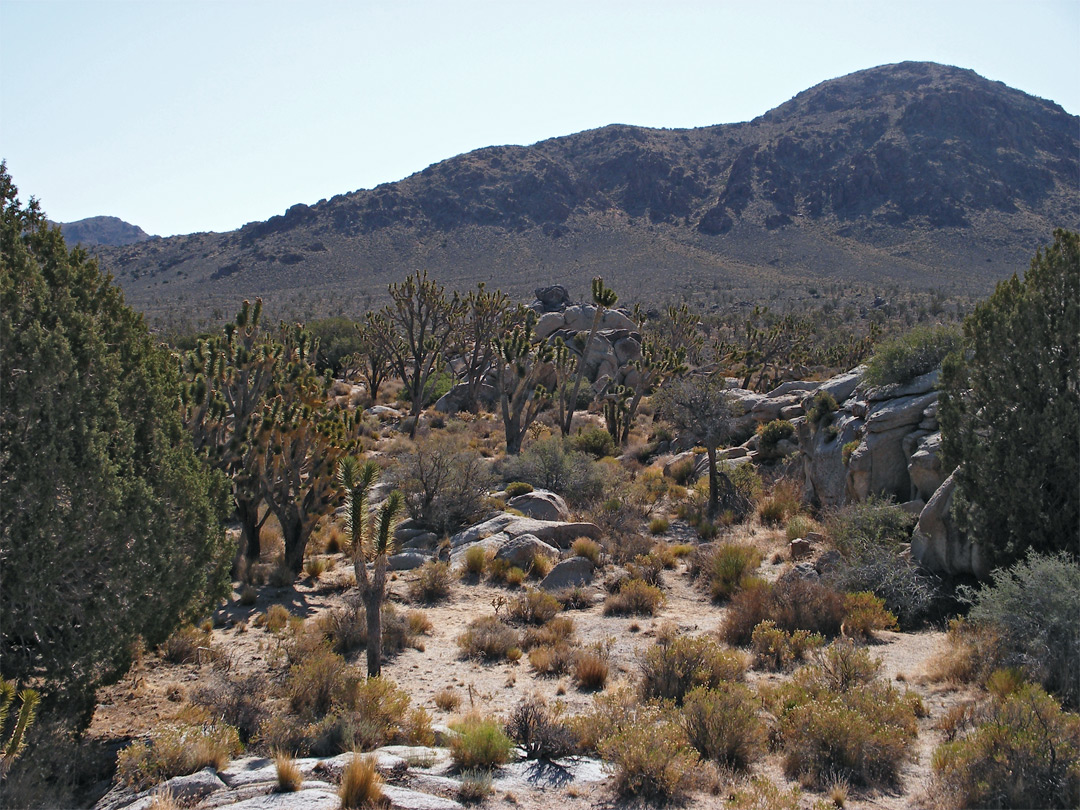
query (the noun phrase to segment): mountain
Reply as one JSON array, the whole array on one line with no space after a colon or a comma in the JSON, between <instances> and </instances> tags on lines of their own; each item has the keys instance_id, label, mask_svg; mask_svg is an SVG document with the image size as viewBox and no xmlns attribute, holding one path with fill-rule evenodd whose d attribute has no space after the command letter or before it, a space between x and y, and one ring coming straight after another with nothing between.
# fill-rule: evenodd
<instances>
[{"instance_id":1,"label":"mountain","mask_svg":"<svg viewBox=\"0 0 1080 810\"><path fill-rule=\"evenodd\" d=\"M79 243L85 246L126 246L151 240L158 237L147 234L139 227L112 216L96 216L68 223L51 223L61 227L65 240L70 243Z\"/></svg>"},{"instance_id":2,"label":"mountain","mask_svg":"<svg viewBox=\"0 0 1080 810\"><path fill-rule=\"evenodd\" d=\"M230 232L179 236L99 251L134 304L156 317L168 312L228 314L244 296L262 295L272 310L357 314L385 294L386 285L419 267L458 290L482 281L524 298L539 285L559 283L584 296L591 276L602 275L626 300L656 301L704 290L755 293L823 282L899 285L983 295L1001 278L1025 267L1035 249L1050 240L1053 227L1077 228L1080 221L1080 119L1054 104L956 67L909 62L873 68L821 83L750 122L680 130L614 125L523 146L488 147L443 161L400 181L336 196Z\"/></svg>"}]
</instances>

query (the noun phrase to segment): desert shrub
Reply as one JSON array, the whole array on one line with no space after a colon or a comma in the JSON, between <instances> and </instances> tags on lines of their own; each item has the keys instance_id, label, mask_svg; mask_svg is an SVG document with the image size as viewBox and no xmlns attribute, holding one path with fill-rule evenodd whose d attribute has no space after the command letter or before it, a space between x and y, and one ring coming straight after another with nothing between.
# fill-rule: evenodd
<instances>
[{"instance_id":1,"label":"desert shrub","mask_svg":"<svg viewBox=\"0 0 1080 810\"><path fill-rule=\"evenodd\" d=\"M651 551L646 554L636 556L633 560L625 564L626 572L630 580L640 580L652 586L660 587L662 585L661 574L665 567L663 560Z\"/></svg>"},{"instance_id":2,"label":"desert shrub","mask_svg":"<svg viewBox=\"0 0 1080 810\"><path fill-rule=\"evenodd\" d=\"M688 692L697 687L714 688L723 682L742 680L745 674L746 664L741 655L733 651L723 649L715 640L702 636L678 636L668 641L662 640L647 650L642 665L642 694L647 699L656 698L673 700L680 705Z\"/></svg>"},{"instance_id":3,"label":"desert shrub","mask_svg":"<svg viewBox=\"0 0 1080 810\"><path fill-rule=\"evenodd\" d=\"M530 588L525 592L510 600L507 606L507 616L510 621L522 624L543 625L555 617L562 609L562 605L556 597L544 591Z\"/></svg>"},{"instance_id":4,"label":"desert shrub","mask_svg":"<svg viewBox=\"0 0 1080 810\"><path fill-rule=\"evenodd\" d=\"M984 684L1003 658L1001 651L1002 644L998 631L990 625L977 625L961 617L950 621L943 648L935 658L930 676L933 680Z\"/></svg>"},{"instance_id":5,"label":"desert shrub","mask_svg":"<svg viewBox=\"0 0 1080 810\"><path fill-rule=\"evenodd\" d=\"M417 619L412 617L415 611L410 611L405 614L399 614L392 603L384 603L381 610L382 624L381 644L383 656L391 656L411 646L417 646L416 634L413 628ZM418 648L422 650L422 643Z\"/></svg>"},{"instance_id":6,"label":"desert shrub","mask_svg":"<svg viewBox=\"0 0 1080 810\"><path fill-rule=\"evenodd\" d=\"M895 503L872 495L866 502L849 504L830 513L826 521L826 529L832 545L846 557L856 554L865 547L881 547L896 549L902 544L910 541L915 519Z\"/></svg>"},{"instance_id":7,"label":"desert shrub","mask_svg":"<svg viewBox=\"0 0 1080 810\"><path fill-rule=\"evenodd\" d=\"M969 589L962 591L971 605L969 620L976 625L992 628L998 639L994 668L1020 667L1029 678L1058 695L1066 706L1080 707L1080 640L1076 628L1077 618L1080 614L1080 564L1064 553L1052 556L1029 552L1027 558L1008 569L993 572L993 582L976 591Z\"/></svg>"},{"instance_id":8,"label":"desert shrub","mask_svg":"<svg viewBox=\"0 0 1080 810\"><path fill-rule=\"evenodd\" d=\"M667 532L670 528L670 524L667 518L663 517L655 517L650 520L649 525L649 531L654 535L661 535Z\"/></svg>"},{"instance_id":9,"label":"desert shrub","mask_svg":"<svg viewBox=\"0 0 1080 810\"><path fill-rule=\"evenodd\" d=\"M434 432L417 440L414 451L401 455L391 471L390 480L404 493L406 506L411 517L437 533L451 534L461 527L475 521L483 511L483 498L491 479L489 463L477 451L466 446L463 437L443 432Z\"/></svg>"},{"instance_id":10,"label":"desert shrub","mask_svg":"<svg viewBox=\"0 0 1080 810\"><path fill-rule=\"evenodd\" d=\"M1080 717L1062 711L1059 703L1036 685L1023 685L1016 692L996 698L975 713L973 729L963 737L939 746L932 755L933 791L952 808L976 808L1076 807L1080 802Z\"/></svg>"},{"instance_id":11,"label":"desert shrub","mask_svg":"<svg viewBox=\"0 0 1080 810\"><path fill-rule=\"evenodd\" d=\"M676 721L650 717L654 712L642 711L643 716L608 735L600 742L599 751L602 757L614 766L613 786L619 795L628 798L641 798L651 802L661 803L680 797L690 786L699 759L688 744L683 730Z\"/></svg>"},{"instance_id":12,"label":"desert shrub","mask_svg":"<svg viewBox=\"0 0 1080 810\"><path fill-rule=\"evenodd\" d=\"M827 391L819 390L812 397L809 406L806 410L806 418L809 423L814 425L818 425L825 419L833 414L839 407L833 395Z\"/></svg>"},{"instance_id":13,"label":"desert shrub","mask_svg":"<svg viewBox=\"0 0 1080 810\"><path fill-rule=\"evenodd\" d=\"M593 603L590 592L582 586L575 586L563 590L555 594L563 606L563 610L584 610L590 608Z\"/></svg>"},{"instance_id":14,"label":"desert shrub","mask_svg":"<svg viewBox=\"0 0 1080 810\"><path fill-rule=\"evenodd\" d=\"M528 572L531 577L538 580L542 580L550 572L554 565L552 559L545 554L538 551L533 556Z\"/></svg>"},{"instance_id":15,"label":"desert shrub","mask_svg":"<svg viewBox=\"0 0 1080 810\"><path fill-rule=\"evenodd\" d=\"M445 688L436 693L433 699L436 706L443 711L448 712L456 711L461 706L461 696L454 688Z\"/></svg>"},{"instance_id":16,"label":"desert shrub","mask_svg":"<svg viewBox=\"0 0 1080 810\"><path fill-rule=\"evenodd\" d=\"M939 577L920 567L910 556L901 554L898 548L886 545L867 544L855 548L839 560L825 575L825 580L830 586L843 591L869 591L882 599L886 608L895 615L901 629L915 629L941 613L951 600L943 593Z\"/></svg>"},{"instance_id":17,"label":"desert shrub","mask_svg":"<svg viewBox=\"0 0 1080 810\"><path fill-rule=\"evenodd\" d=\"M347 751L371 749L394 742L431 742L435 738L430 729L430 718L425 711L408 711L410 701L408 695L387 678L356 679L349 691L335 697L330 712L304 729L303 748L318 756L330 756Z\"/></svg>"},{"instance_id":18,"label":"desert shrub","mask_svg":"<svg viewBox=\"0 0 1080 810\"><path fill-rule=\"evenodd\" d=\"M755 776L745 783L733 786L725 810L799 810L803 806L800 801L800 792L799 787L781 788L765 776ZM820 805L814 804L814 810L820 810ZM843 805L833 805L839 808Z\"/></svg>"},{"instance_id":19,"label":"desert shrub","mask_svg":"<svg viewBox=\"0 0 1080 810\"><path fill-rule=\"evenodd\" d=\"M537 646L529 651L528 656L531 665L537 674L543 676L557 676L568 672L574 664L576 654L573 648L565 642L556 642Z\"/></svg>"},{"instance_id":20,"label":"desert shrub","mask_svg":"<svg viewBox=\"0 0 1080 810\"><path fill-rule=\"evenodd\" d=\"M581 690L596 690L603 689L606 684L610 669L610 656L607 648L603 645L597 644L587 649L579 651L575 656L573 665L574 681Z\"/></svg>"},{"instance_id":21,"label":"desert shrub","mask_svg":"<svg viewBox=\"0 0 1080 810\"><path fill-rule=\"evenodd\" d=\"M808 654L824 645L824 639L821 635L803 630L789 632L779 628L770 620L764 620L753 629L751 640L751 648L755 668L773 671L782 671L805 660Z\"/></svg>"},{"instance_id":22,"label":"desert shrub","mask_svg":"<svg viewBox=\"0 0 1080 810\"><path fill-rule=\"evenodd\" d=\"M875 677L877 665L864 650L856 649L849 643L836 643L821 653L819 663L799 669L791 681L778 688L773 696L773 710L777 718L776 739L784 758L785 773L817 788L824 788L832 780L841 779L864 785L896 785L901 765L912 757L912 743L916 735L916 713L923 711L917 697L902 693Z\"/></svg>"},{"instance_id":23,"label":"desert shrub","mask_svg":"<svg viewBox=\"0 0 1080 810\"><path fill-rule=\"evenodd\" d=\"M264 695L267 687L266 677L259 673L239 676L216 675L207 685L196 690L192 696L192 703L207 709L211 716L219 718L225 723L237 729L241 743L248 744L256 735L267 714Z\"/></svg>"},{"instance_id":24,"label":"desert shrub","mask_svg":"<svg viewBox=\"0 0 1080 810\"><path fill-rule=\"evenodd\" d=\"M291 667L285 682L285 695L293 712L303 717L321 717L328 713L334 704L347 702L360 679L359 675L347 665L344 659L324 645L320 645L299 663Z\"/></svg>"},{"instance_id":25,"label":"desert shrub","mask_svg":"<svg viewBox=\"0 0 1080 810\"><path fill-rule=\"evenodd\" d=\"M607 430L596 427L591 427L580 431L569 439L570 446L575 450L588 454L597 459L615 455L617 449L615 441Z\"/></svg>"},{"instance_id":26,"label":"desert shrub","mask_svg":"<svg viewBox=\"0 0 1080 810\"><path fill-rule=\"evenodd\" d=\"M752 546L746 544L725 542L719 544L701 556L698 564L702 570L702 577L706 580L711 598L716 601L727 600L745 584L751 572L757 569L762 560L760 552Z\"/></svg>"},{"instance_id":27,"label":"desert shrub","mask_svg":"<svg viewBox=\"0 0 1080 810\"><path fill-rule=\"evenodd\" d=\"M160 654L165 660L175 664L197 663L202 660L204 653L208 653L210 649L212 634L208 631L189 624L177 629L160 647Z\"/></svg>"},{"instance_id":28,"label":"desert shrub","mask_svg":"<svg viewBox=\"0 0 1080 810\"><path fill-rule=\"evenodd\" d=\"M515 481L505 485L505 491L507 499L534 492L534 485L521 481Z\"/></svg>"},{"instance_id":29,"label":"desert shrub","mask_svg":"<svg viewBox=\"0 0 1080 810\"><path fill-rule=\"evenodd\" d=\"M663 592L658 588L639 579L628 579L623 581L618 592L607 597L602 610L605 615L654 615L664 600Z\"/></svg>"},{"instance_id":30,"label":"desert shrub","mask_svg":"<svg viewBox=\"0 0 1080 810\"><path fill-rule=\"evenodd\" d=\"M343 606L323 612L316 621L316 627L330 645L334 652L344 655L366 646L367 634L365 611L362 600L357 593L346 595Z\"/></svg>"},{"instance_id":31,"label":"desert shrub","mask_svg":"<svg viewBox=\"0 0 1080 810\"><path fill-rule=\"evenodd\" d=\"M594 540L586 537L580 537L575 540L571 546L571 553L575 556L580 556L590 560L595 565L599 565L602 551L601 545Z\"/></svg>"},{"instance_id":32,"label":"desert shrub","mask_svg":"<svg viewBox=\"0 0 1080 810\"><path fill-rule=\"evenodd\" d=\"M473 620L457 639L457 643L465 657L492 660L499 660L507 657L510 651L520 647L519 634L494 616L488 616Z\"/></svg>"},{"instance_id":33,"label":"desert shrub","mask_svg":"<svg viewBox=\"0 0 1080 810\"><path fill-rule=\"evenodd\" d=\"M575 734L579 749L587 753L596 754L604 737L619 732L636 721L650 719L659 719L663 713L653 706L648 706L641 701L639 692L630 686L624 684L597 694L593 697L592 706L588 711L567 720L567 724Z\"/></svg>"},{"instance_id":34,"label":"desert shrub","mask_svg":"<svg viewBox=\"0 0 1080 810\"><path fill-rule=\"evenodd\" d=\"M420 610L410 610L405 615L405 622L410 636L417 636L431 633L434 626L432 622L424 612Z\"/></svg>"},{"instance_id":35,"label":"desert shrub","mask_svg":"<svg viewBox=\"0 0 1080 810\"><path fill-rule=\"evenodd\" d=\"M121 751L117 758L117 776L120 781L137 789L143 789L174 777L194 773L209 765L219 770L243 750L236 729L222 722L210 719L209 715L203 712L197 716L160 726L151 731L148 740L136 742Z\"/></svg>"},{"instance_id":36,"label":"desert shrub","mask_svg":"<svg viewBox=\"0 0 1080 810\"><path fill-rule=\"evenodd\" d=\"M697 458L694 456L689 456L673 464L667 470L668 474L677 485L685 486L691 482L696 476L696 464Z\"/></svg>"},{"instance_id":37,"label":"desert shrub","mask_svg":"<svg viewBox=\"0 0 1080 810\"><path fill-rule=\"evenodd\" d=\"M671 570L675 568L678 562L678 557L674 550L674 547L663 541L658 541L652 548L648 555L655 560L666 570Z\"/></svg>"},{"instance_id":38,"label":"desert shrub","mask_svg":"<svg viewBox=\"0 0 1080 810\"><path fill-rule=\"evenodd\" d=\"M875 347L874 353L868 361L862 383L867 386L876 387L894 384L904 384L939 367L946 356L961 347L963 339L960 329L954 325L940 325L931 327L919 326L902 335L879 342Z\"/></svg>"},{"instance_id":39,"label":"desert shrub","mask_svg":"<svg viewBox=\"0 0 1080 810\"><path fill-rule=\"evenodd\" d=\"M861 443L861 439L855 439L843 444L841 451L841 458L842 464L846 467L849 465L852 455L858 448Z\"/></svg>"},{"instance_id":40,"label":"desert shrub","mask_svg":"<svg viewBox=\"0 0 1080 810\"><path fill-rule=\"evenodd\" d=\"M816 530L817 526L813 519L803 515L794 515L788 519L785 529L786 538L789 542L799 538L804 538L807 534Z\"/></svg>"},{"instance_id":41,"label":"desert shrub","mask_svg":"<svg viewBox=\"0 0 1080 810\"><path fill-rule=\"evenodd\" d=\"M510 737L524 749L526 759L538 759L549 760L561 758L575 752L576 742L572 731L556 717L540 695L533 695L527 697L512 710L506 729Z\"/></svg>"},{"instance_id":42,"label":"desert shrub","mask_svg":"<svg viewBox=\"0 0 1080 810\"><path fill-rule=\"evenodd\" d=\"M771 526L781 526L790 518L799 513L802 507L800 489L798 484L791 480L782 480L777 482L770 494L761 499L758 506L758 515L764 525Z\"/></svg>"},{"instance_id":43,"label":"desert shrub","mask_svg":"<svg viewBox=\"0 0 1080 810\"><path fill-rule=\"evenodd\" d=\"M687 693L684 700L682 716L687 738L703 759L717 762L737 769L746 769L764 753L766 737L764 724L758 715L758 701L749 688L740 683L722 682L710 689L698 687Z\"/></svg>"},{"instance_id":44,"label":"desert shrub","mask_svg":"<svg viewBox=\"0 0 1080 810\"><path fill-rule=\"evenodd\" d=\"M295 760L291 754L283 752L276 752L273 757L275 767L277 784L275 790L280 793L293 792L298 791L303 781L303 776Z\"/></svg>"},{"instance_id":45,"label":"desert shrub","mask_svg":"<svg viewBox=\"0 0 1080 810\"><path fill-rule=\"evenodd\" d=\"M508 459L503 469L504 480L527 482L537 487L557 492L569 502L579 504L596 499L603 491L605 480L603 467L587 454L568 447L566 442L559 436L553 436L530 443L525 451Z\"/></svg>"},{"instance_id":46,"label":"desert shrub","mask_svg":"<svg viewBox=\"0 0 1080 810\"><path fill-rule=\"evenodd\" d=\"M803 630L830 638L839 634L844 615L843 597L830 587L794 576L781 578L775 585L759 580L750 580L732 599L721 629L724 640L733 645L744 646L751 642L753 631L762 621L771 620L780 628L789 632Z\"/></svg>"},{"instance_id":47,"label":"desert shrub","mask_svg":"<svg viewBox=\"0 0 1080 810\"><path fill-rule=\"evenodd\" d=\"M479 545L472 545L466 552L464 558L465 562L464 569L465 574L477 577L482 576L487 565L487 549Z\"/></svg>"},{"instance_id":48,"label":"desert shrub","mask_svg":"<svg viewBox=\"0 0 1080 810\"><path fill-rule=\"evenodd\" d=\"M256 589L251 584L244 584L241 588L239 593L238 602L243 606L251 606L257 601L258 593Z\"/></svg>"},{"instance_id":49,"label":"desert shrub","mask_svg":"<svg viewBox=\"0 0 1080 810\"><path fill-rule=\"evenodd\" d=\"M605 538L604 549L615 564L624 565L638 557L648 553L656 541L652 537L633 532L611 533Z\"/></svg>"},{"instance_id":50,"label":"desert shrub","mask_svg":"<svg viewBox=\"0 0 1080 810\"><path fill-rule=\"evenodd\" d=\"M795 427L789 420L777 419L761 425L757 429L759 440L759 449L767 456L774 454L777 444L783 440L790 440L795 434Z\"/></svg>"},{"instance_id":51,"label":"desert shrub","mask_svg":"<svg viewBox=\"0 0 1080 810\"><path fill-rule=\"evenodd\" d=\"M510 566L503 575L503 580L508 587L515 588L521 586L526 580L528 576L527 572L516 566Z\"/></svg>"},{"instance_id":52,"label":"desert shrub","mask_svg":"<svg viewBox=\"0 0 1080 810\"><path fill-rule=\"evenodd\" d=\"M429 561L419 568L417 578L409 584L409 597L416 602L433 603L445 599L450 595L452 576L449 563L445 562Z\"/></svg>"},{"instance_id":53,"label":"desert shrub","mask_svg":"<svg viewBox=\"0 0 1080 810\"><path fill-rule=\"evenodd\" d=\"M540 626L530 626L525 628L522 634L522 647L527 650L540 646L564 643L574 643L575 627L572 619L564 616L556 616Z\"/></svg>"},{"instance_id":54,"label":"desert shrub","mask_svg":"<svg viewBox=\"0 0 1080 810\"><path fill-rule=\"evenodd\" d=\"M377 762L375 756L361 756L353 754L343 771L339 791L342 810L358 810L375 807L383 802L382 780L377 768Z\"/></svg>"},{"instance_id":55,"label":"desert shrub","mask_svg":"<svg viewBox=\"0 0 1080 810\"><path fill-rule=\"evenodd\" d=\"M852 638L863 639L872 638L875 630L895 630L897 626L896 617L884 607L884 601L872 593L864 591L846 594L843 598L845 615L843 625L844 633Z\"/></svg>"},{"instance_id":56,"label":"desert shrub","mask_svg":"<svg viewBox=\"0 0 1080 810\"><path fill-rule=\"evenodd\" d=\"M455 764L462 769L481 768L490 769L504 764L510 760L515 744L505 733L498 721L475 714L471 714L451 726L458 734L450 741L450 755Z\"/></svg>"}]
</instances>

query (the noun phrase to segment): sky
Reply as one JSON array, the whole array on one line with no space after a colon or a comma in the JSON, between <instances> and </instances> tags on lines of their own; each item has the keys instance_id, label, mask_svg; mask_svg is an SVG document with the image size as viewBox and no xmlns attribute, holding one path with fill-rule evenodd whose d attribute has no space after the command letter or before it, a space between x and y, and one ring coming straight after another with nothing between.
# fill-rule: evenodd
<instances>
[{"instance_id":1,"label":"sky","mask_svg":"<svg viewBox=\"0 0 1080 810\"><path fill-rule=\"evenodd\" d=\"M881 64L921 59L964 67L1080 113L1080 0L653 0L396 0L184 0L0 0L0 152L23 198L37 197L51 219L68 222L95 215L117 216L155 235L228 230L284 212L288 207L398 180L445 158L490 145L529 143L613 123L678 128L748 121L822 81Z\"/></svg>"}]
</instances>

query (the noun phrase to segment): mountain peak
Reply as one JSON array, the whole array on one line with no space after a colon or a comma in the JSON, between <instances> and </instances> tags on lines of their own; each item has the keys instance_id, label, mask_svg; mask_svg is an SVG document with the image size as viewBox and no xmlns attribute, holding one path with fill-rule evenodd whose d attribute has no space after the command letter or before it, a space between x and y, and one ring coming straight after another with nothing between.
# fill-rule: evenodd
<instances>
[{"instance_id":1,"label":"mountain peak","mask_svg":"<svg viewBox=\"0 0 1080 810\"><path fill-rule=\"evenodd\" d=\"M53 223L60 227L65 239L69 242L92 246L125 246L139 243L158 238L148 234L139 227L112 216L95 216L68 223Z\"/></svg>"}]
</instances>

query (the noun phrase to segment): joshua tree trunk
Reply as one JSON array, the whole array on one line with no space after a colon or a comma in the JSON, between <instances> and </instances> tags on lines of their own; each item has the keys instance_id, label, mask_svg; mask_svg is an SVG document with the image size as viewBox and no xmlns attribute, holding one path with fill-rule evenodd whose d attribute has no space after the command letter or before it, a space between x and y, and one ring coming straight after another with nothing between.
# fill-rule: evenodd
<instances>
[{"instance_id":1,"label":"joshua tree trunk","mask_svg":"<svg viewBox=\"0 0 1080 810\"><path fill-rule=\"evenodd\" d=\"M236 499L236 513L241 526L241 547L249 562L257 560L261 552L260 535L261 523L259 519L259 500Z\"/></svg>"},{"instance_id":2,"label":"joshua tree trunk","mask_svg":"<svg viewBox=\"0 0 1080 810\"><path fill-rule=\"evenodd\" d=\"M381 607L385 592L386 567L387 563L385 555L379 555L375 562L373 575L370 585L363 594L363 599L365 607L367 628L367 641L366 650L368 677L378 677L381 673L382 644L381 621Z\"/></svg>"}]
</instances>

